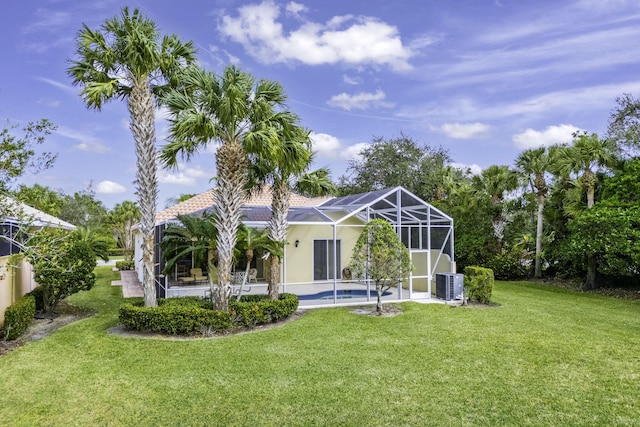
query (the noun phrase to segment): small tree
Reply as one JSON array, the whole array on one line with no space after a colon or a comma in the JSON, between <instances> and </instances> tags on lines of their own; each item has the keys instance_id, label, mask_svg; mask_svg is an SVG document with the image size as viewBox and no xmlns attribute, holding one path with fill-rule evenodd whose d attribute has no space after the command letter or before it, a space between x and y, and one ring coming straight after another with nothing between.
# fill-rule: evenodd
<instances>
[{"instance_id":1,"label":"small tree","mask_svg":"<svg viewBox=\"0 0 640 427\"><path fill-rule=\"evenodd\" d=\"M367 223L354 248L351 263L351 269L355 277L370 279L375 283L377 294L377 304L376 309L379 314L382 310L381 298L384 292L388 291L392 286L407 278L412 269L408 249L402 244L392 226L387 222L381 219L374 219Z\"/></svg>"},{"instance_id":2,"label":"small tree","mask_svg":"<svg viewBox=\"0 0 640 427\"><path fill-rule=\"evenodd\" d=\"M47 227L37 232L30 237L25 246L26 256L33 267L35 279L43 290L43 300L46 313L52 314L60 301L70 295L82 290L88 290L92 288L95 282L95 275L93 271L95 267L95 255L88 243L77 233L70 233L63 229Z\"/></svg>"}]
</instances>

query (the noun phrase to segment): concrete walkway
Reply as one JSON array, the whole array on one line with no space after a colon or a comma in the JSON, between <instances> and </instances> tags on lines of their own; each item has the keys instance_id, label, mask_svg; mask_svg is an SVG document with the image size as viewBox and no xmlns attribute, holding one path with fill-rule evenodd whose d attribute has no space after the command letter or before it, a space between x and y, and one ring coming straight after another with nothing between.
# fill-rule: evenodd
<instances>
[{"instance_id":1,"label":"concrete walkway","mask_svg":"<svg viewBox=\"0 0 640 427\"><path fill-rule=\"evenodd\" d=\"M121 280L112 281L112 286L122 286L122 292L124 298L140 297L144 296L143 288L141 283L138 278L136 272L132 270L125 270L120 272Z\"/></svg>"}]
</instances>

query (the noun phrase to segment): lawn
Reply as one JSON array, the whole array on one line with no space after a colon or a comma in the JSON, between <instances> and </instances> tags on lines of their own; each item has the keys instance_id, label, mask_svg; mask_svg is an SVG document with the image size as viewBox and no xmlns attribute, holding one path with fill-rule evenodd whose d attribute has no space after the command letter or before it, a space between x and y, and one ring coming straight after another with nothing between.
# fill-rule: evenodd
<instances>
[{"instance_id":1,"label":"lawn","mask_svg":"<svg viewBox=\"0 0 640 427\"><path fill-rule=\"evenodd\" d=\"M120 289L108 285L117 274L100 267L97 287L71 298L72 303L93 309L97 315L65 327L45 339L27 345L0 358L0 425L71 425L267 425L281 426L302 425L492 425L640 425L640 304L524 282L497 283L493 298L498 308L452 308L442 305L401 304L404 314L391 318L375 318L351 314L347 308L332 308L312 311L292 322L266 331L222 338L173 341L130 338L106 334L106 330L117 323Z\"/></svg>"}]
</instances>

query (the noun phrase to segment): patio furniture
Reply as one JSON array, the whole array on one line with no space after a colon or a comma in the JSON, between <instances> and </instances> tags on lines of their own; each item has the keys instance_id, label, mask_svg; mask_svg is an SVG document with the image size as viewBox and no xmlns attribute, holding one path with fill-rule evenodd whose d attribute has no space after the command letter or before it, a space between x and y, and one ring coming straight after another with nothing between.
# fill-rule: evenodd
<instances>
[{"instance_id":1,"label":"patio furniture","mask_svg":"<svg viewBox=\"0 0 640 427\"><path fill-rule=\"evenodd\" d=\"M245 276L245 272L243 271L239 272L235 272L233 276L233 283L236 284L242 284L244 280Z\"/></svg>"},{"instance_id":2,"label":"patio furniture","mask_svg":"<svg viewBox=\"0 0 640 427\"><path fill-rule=\"evenodd\" d=\"M203 275L202 270L201 268L191 268L190 270L190 274L196 282L197 281L205 281L207 280L207 276Z\"/></svg>"},{"instance_id":3,"label":"patio furniture","mask_svg":"<svg viewBox=\"0 0 640 427\"><path fill-rule=\"evenodd\" d=\"M247 279L247 283L251 283L253 280L253 283L257 283L257 269L255 268L251 268L249 271L248 277Z\"/></svg>"}]
</instances>

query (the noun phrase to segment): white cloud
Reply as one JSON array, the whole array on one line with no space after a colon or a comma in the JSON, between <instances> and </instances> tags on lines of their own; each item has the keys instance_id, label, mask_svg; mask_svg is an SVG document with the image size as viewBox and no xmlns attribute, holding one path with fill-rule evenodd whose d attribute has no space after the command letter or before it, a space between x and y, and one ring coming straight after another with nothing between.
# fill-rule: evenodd
<instances>
[{"instance_id":1,"label":"white cloud","mask_svg":"<svg viewBox=\"0 0 640 427\"><path fill-rule=\"evenodd\" d=\"M548 126L544 131L537 131L530 128L519 134L513 135L512 139L517 147L521 149L526 149L537 148L543 146L548 146L556 144L568 143L573 140L573 133L582 130L572 125L562 124L557 126Z\"/></svg>"},{"instance_id":2,"label":"white cloud","mask_svg":"<svg viewBox=\"0 0 640 427\"><path fill-rule=\"evenodd\" d=\"M308 8L304 5L299 3L293 2L291 2L287 4L285 8L287 12L297 17L302 13L308 11Z\"/></svg>"},{"instance_id":3,"label":"white cloud","mask_svg":"<svg viewBox=\"0 0 640 427\"><path fill-rule=\"evenodd\" d=\"M118 194L126 192L128 190L124 186L112 181L106 180L100 182L96 185L95 190L97 194Z\"/></svg>"},{"instance_id":4,"label":"white cloud","mask_svg":"<svg viewBox=\"0 0 640 427\"><path fill-rule=\"evenodd\" d=\"M378 90L374 93L362 92L352 95L345 93L332 96L327 102L328 105L349 111L353 109L358 109L362 110L374 107L391 107L395 104L384 101L386 97L385 93L381 90Z\"/></svg>"},{"instance_id":5,"label":"white cloud","mask_svg":"<svg viewBox=\"0 0 640 427\"><path fill-rule=\"evenodd\" d=\"M80 91L78 90L72 86L70 86L52 79L47 78L43 77L36 77L36 79L43 82L62 90L66 92L75 95Z\"/></svg>"},{"instance_id":6,"label":"white cloud","mask_svg":"<svg viewBox=\"0 0 640 427\"><path fill-rule=\"evenodd\" d=\"M462 163L458 163L454 162L449 164L452 168L457 169L463 171L467 171L467 170L472 173L471 174L475 175L479 175L482 173L483 169L482 167L476 164L472 164L470 165Z\"/></svg>"},{"instance_id":7,"label":"white cloud","mask_svg":"<svg viewBox=\"0 0 640 427\"><path fill-rule=\"evenodd\" d=\"M402 43L397 27L388 24L372 17L335 16L324 24L307 21L289 31L284 31L282 23L278 21L281 7L269 1L239 7L237 17L223 16L218 29L225 36L241 44L250 55L265 63L292 62L300 62L307 65L336 64L341 63L354 66L363 65L386 65L397 71L407 70L411 68L408 61L413 54L412 50Z\"/></svg>"},{"instance_id":8,"label":"white cloud","mask_svg":"<svg viewBox=\"0 0 640 427\"><path fill-rule=\"evenodd\" d=\"M344 76L343 74L343 82L350 85L358 85L362 83L362 78L361 78L357 76L353 77L345 74Z\"/></svg>"},{"instance_id":9,"label":"white cloud","mask_svg":"<svg viewBox=\"0 0 640 427\"><path fill-rule=\"evenodd\" d=\"M72 146L76 149L81 151L90 152L101 154L107 153L111 151L111 148L103 144L97 143L82 143Z\"/></svg>"},{"instance_id":10,"label":"white cloud","mask_svg":"<svg viewBox=\"0 0 640 427\"><path fill-rule=\"evenodd\" d=\"M61 105L61 101L49 98L44 98L37 101L38 104L47 106L48 107L56 108L60 106Z\"/></svg>"},{"instance_id":11,"label":"white cloud","mask_svg":"<svg viewBox=\"0 0 640 427\"><path fill-rule=\"evenodd\" d=\"M36 20L27 25L22 28L22 32L25 34L45 32L54 32L63 28L67 28L70 23L72 18L70 13L66 12L41 9L37 9L35 13L36 17Z\"/></svg>"},{"instance_id":12,"label":"white cloud","mask_svg":"<svg viewBox=\"0 0 640 427\"><path fill-rule=\"evenodd\" d=\"M466 139L484 137L491 130L491 126L478 122L473 123L445 123L436 129L444 134L448 137L456 139Z\"/></svg>"},{"instance_id":13,"label":"white cloud","mask_svg":"<svg viewBox=\"0 0 640 427\"><path fill-rule=\"evenodd\" d=\"M81 142L72 146L77 150L102 154L107 153L111 151L112 148L102 143L100 139L89 133L60 126L55 132L57 134Z\"/></svg>"},{"instance_id":14,"label":"white cloud","mask_svg":"<svg viewBox=\"0 0 640 427\"><path fill-rule=\"evenodd\" d=\"M356 143L344 149L341 153L341 157L347 160L351 160L360 161L362 160L361 153L362 150L370 146L370 143Z\"/></svg>"},{"instance_id":15,"label":"white cloud","mask_svg":"<svg viewBox=\"0 0 640 427\"><path fill-rule=\"evenodd\" d=\"M208 179L213 177L213 173L207 171L198 166L192 167L188 167L183 163L177 165L176 171L158 170L158 183L190 186L196 186L198 178L206 178Z\"/></svg>"},{"instance_id":16,"label":"white cloud","mask_svg":"<svg viewBox=\"0 0 640 427\"><path fill-rule=\"evenodd\" d=\"M324 133L319 133L311 132L310 137L312 144L312 148L314 152L316 152L319 157L328 158L336 158L341 150L341 144L339 140L334 136Z\"/></svg>"}]
</instances>

